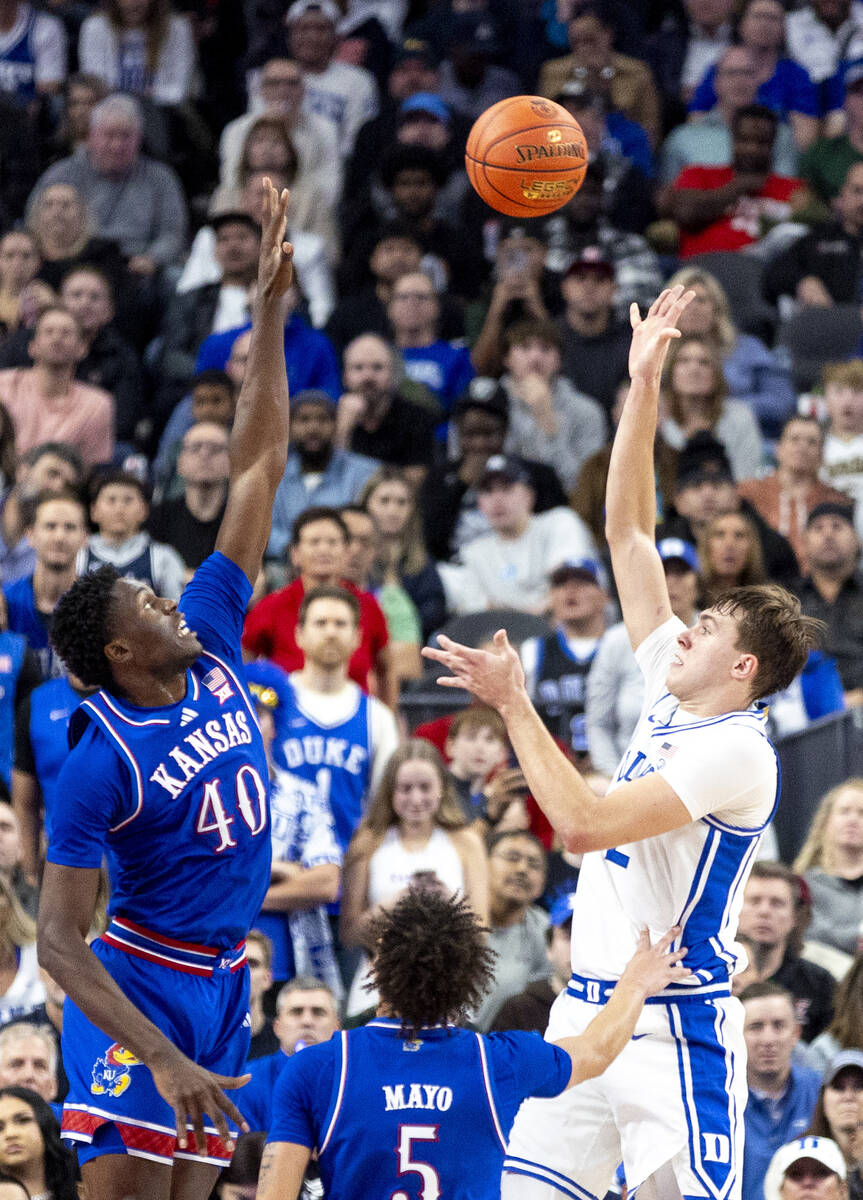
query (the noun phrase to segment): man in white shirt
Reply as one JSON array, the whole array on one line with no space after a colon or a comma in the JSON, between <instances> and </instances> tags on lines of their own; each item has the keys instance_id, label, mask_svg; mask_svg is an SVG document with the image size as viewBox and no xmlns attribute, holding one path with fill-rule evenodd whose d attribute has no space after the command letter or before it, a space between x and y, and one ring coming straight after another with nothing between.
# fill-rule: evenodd
<instances>
[{"instance_id":1,"label":"man in white shirt","mask_svg":"<svg viewBox=\"0 0 863 1200\"><path fill-rule=\"evenodd\" d=\"M58 18L35 10L32 4L20 0L0 0L0 91L9 94L24 105L30 104L38 95L56 95L61 91L67 76L67 41L64 26Z\"/></svg>"},{"instance_id":2,"label":"man in white shirt","mask_svg":"<svg viewBox=\"0 0 863 1200\"><path fill-rule=\"evenodd\" d=\"M534 493L528 473L521 460L511 456L497 455L489 459L477 485L479 509L491 524L492 532L475 539L461 549L463 572L456 604L460 612L468 612L500 607L535 613L545 612L549 604L549 573L566 559L595 558L595 547L586 525L571 509L559 507L534 516Z\"/></svg>"},{"instance_id":3,"label":"man in white shirt","mask_svg":"<svg viewBox=\"0 0 863 1200\"><path fill-rule=\"evenodd\" d=\"M863 36L863 4L858 0L811 0L786 16L786 54L805 68L814 84L823 83L839 70L842 63L858 57Z\"/></svg>"},{"instance_id":4,"label":"man in white shirt","mask_svg":"<svg viewBox=\"0 0 863 1200\"><path fill-rule=\"evenodd\" d=\"M584 854L573 915L572 979L552 1010L547 1039L584 1028L611 991L641 930L676 924L691 976L650 1001L627 1048L600 1077L555 1100L532 1100L523 1105L512 1128L502 1183L501 1200L559 1200L559 1196L604 1196L622 1158L628 1186L643 1200L687 1200L707 1196L739 1197L742 1151L741 1123L746 1100L745 1053L739 1004L730 995L737 956L734 939L745 879L777 800L778 766L755 701L788 684L805 662L818 630L787 592L775 585L731 589L689 628L673 614L655 538L656 507L653 459L662 366L679 317L693 295L679 287L663 292L643 319L632 305L631 384L615 437L608 478L606 532L624 620L645 680L645 705L632 741L605 796L599 799L556 746L528 698L520 660L501 629L492 651L470 650L440 635L441 649L422 652L450 669L442 685L465 687L500 711L531 791L569 852Z\"/></svg>"}]
</instances>

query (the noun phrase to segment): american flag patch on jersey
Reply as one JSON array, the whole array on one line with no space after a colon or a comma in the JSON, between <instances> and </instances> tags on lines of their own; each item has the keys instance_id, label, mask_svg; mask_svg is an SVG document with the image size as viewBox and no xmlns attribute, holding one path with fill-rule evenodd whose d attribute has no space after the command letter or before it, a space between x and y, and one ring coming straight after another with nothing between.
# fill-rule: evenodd
<instances>
[{"instance_id":1,"label":"american flag patch on jersey","mask_svg":"<svg viewBox=\"0 0 863 1200\"><path fill-rule=\"evenodd\" d=\"M677 747L667 742L660 744L660 750L664 755L666 759L672 757L677 751Z\"/></svg>"},{"instance_id":2,"label":"american flag patch on jersey","mask_svg":"<svg viewBox=\"0 0 863 1200\"><path fill-rule=\"evenodd\" d=\"M217 666L207 673L202 680L203 685L214 694L219 701L220 705L234 694L231 686L223 670Z\"/></svg>"}]
</instances>

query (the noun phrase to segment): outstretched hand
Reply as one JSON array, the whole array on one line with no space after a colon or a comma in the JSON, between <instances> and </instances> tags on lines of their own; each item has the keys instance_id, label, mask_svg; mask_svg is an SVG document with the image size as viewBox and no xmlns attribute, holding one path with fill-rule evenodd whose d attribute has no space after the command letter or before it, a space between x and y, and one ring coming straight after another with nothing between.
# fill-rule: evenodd
<instances>
[{"instance_id":1,"label":"outstretched hand","mask_svg":"<svg viewBox=\"0 0 863 1200\"><path fill-rule=\"evenodd\" d=\"M438 678L437 683L445 687L465 688L484 703L500 711L525 689L525 676L518 653L509 642L505 631L501 629L494 636L494 649L490 651L471 648L458 643L442 634L438 635L439 649L428 647L422 648L422 655L443 665L452 673Z\"/></svg>"},{"instance_id":2,"label":"outstretched hand","mask_svg":"<svg viewBox=\"0 0 863 1200\"><path fill-rule=\"evenodd\" d=\"M237 1077L226 1077L209 1071L189 1059L172 1046L165 1059L149 1065L156 1088L173 1110L179 1148L186 1149L190 1143L199 1156L207 1154L207 1137L205 1127L205 1114L209 1117L221 1140L230 1151L234 1148L234 1142L227 1120L232 1121L243 1132L248 1131L248 1125L242 1115L223 1089L233 1090L244 1086L252 1076L248 1074Z\"/></svg>"},{"instance_id":3,"label":"outstretched hand","mask_svg":"<svg viewBox=\"0 0 863 1200\"><path fill-rule=\"evenodd\" d=\"M264 182L264 189L262 233L258 272L258 295L268 299L284 296L293 283L293 246L285 240L286 230L286 217L290 194L287 189L277 190L268 178Z\"/></svg>"},{"instance_id":4,"label":"outstretched hand","mask_svg":"<svg viewBox=\"0 0 863 1200\"><path fill-rule=\"evenodd\" d=\"M653 380L660 375L671 340L681 336L677 323L681 314L694 297L694 291L685 291L682 285L664 290L651 306L645 318L641 318L637 304L630 305L630 322L634 330L629 355L629 372L632 379L639 376Z\"/></svg>"},{"instance_id":5,"label":"outstretched hand","mask_svg":"<svg viewBox=\"0 0 863 1200\"><path fill-rule=\"evenodd\" d=\"M681 931L678 925L671 929L652 946L647 928L641 930L636 951L621 975L621 982L631 983L642 989L645 997L660 993L673 982L678 982L691 974L690 969L683 966L681 961L687 952L686 947L670 952L670 947Z\"/></svg>"}]
</instances>

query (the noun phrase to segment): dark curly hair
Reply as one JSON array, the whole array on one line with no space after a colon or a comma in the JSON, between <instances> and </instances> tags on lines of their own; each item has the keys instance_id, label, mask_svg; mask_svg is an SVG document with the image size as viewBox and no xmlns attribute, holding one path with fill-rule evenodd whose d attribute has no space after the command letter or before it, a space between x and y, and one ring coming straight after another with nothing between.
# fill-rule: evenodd
<instances>
[{"instance_id":1,"label":"dark curly hair","mask_svg":"<svg viewBox=\"0 0 863 1200\"><path fill-rule=\"evenodd\" d=\"M51 641L55 651L71 673L78 677L85 686L112 688L114 682L109 662L103 650L110 639L109 628L113 589L120 576L114 567L106 564L91 572L78 578L59 600L54 610L51 631Z\"/></svg>"},{"instance_id":2,"label":"dark curly hair","mask_svg":"<svg viewBox=\"0 0 863 1200\"><path fill-rule=\"evenodd\" d=\"M477 1009L493 981L496 954L487 944L485 930L465 899L415 887L409 889L392 909L382 911L370 924L370 944L376 948L371 970L372 980L383 1002L402 1022L401 1036L411 1039L419 1028L457 1022L465 1012Z\"/></svg>"}]
</instances>

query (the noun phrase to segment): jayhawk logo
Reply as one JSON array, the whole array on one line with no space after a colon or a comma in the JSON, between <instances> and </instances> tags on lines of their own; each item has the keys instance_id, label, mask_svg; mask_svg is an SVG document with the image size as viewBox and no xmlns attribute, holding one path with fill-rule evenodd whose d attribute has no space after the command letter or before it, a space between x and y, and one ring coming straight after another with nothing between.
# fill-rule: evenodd
<instances>
[{"instance_id":1,"label":"jayhawk logo","mask_svg":"<svg viewBox=\"0 0 863 1200\"><path fill-rule=\"evenodd\" d=\"M140 1064L140 1060L116 1042L109 1047L104 1056L99 1058L93 1066L92 1075L91 1093L98 1095L107 1094L113 1097L118 1097L126 1091L132 1080L129 1068Z\"/></svg>"}]
</instances>

